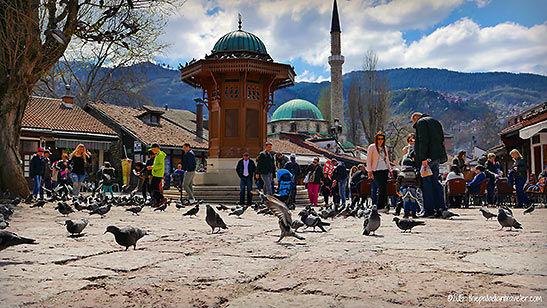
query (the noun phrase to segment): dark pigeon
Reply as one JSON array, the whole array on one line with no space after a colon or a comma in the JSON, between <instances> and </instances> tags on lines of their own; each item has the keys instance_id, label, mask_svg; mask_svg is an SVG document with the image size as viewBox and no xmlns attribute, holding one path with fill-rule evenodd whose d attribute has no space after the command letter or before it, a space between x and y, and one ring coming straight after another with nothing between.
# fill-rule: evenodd
<instances>
[{"instance_id":1,"label":"dark pigeon","mask_svg":"<svg viewBox=\"0 0 547 308\"><path fill-rule=\"evenodd\" d=\"M182 215L184 216L195 216L199 211L199 203L197 204L189 210Z\"/></svg>"},{"instance_id":2,"label":"dark pigeon","mask_svg":"<svg viewBox=\"0 0 547 308\"><path fill-rule=\"evenodd\" d=\"M247 207L248 206L244 206L240 207L237 207L234 209L228 214L229 216L234 215L235 215L240 218L241 215L246 211Z\"/></svg>"},{"instance_id":3,"label":"dark pigeon","mask_svg":"<svg viewBox=\"0 0 547 308\"><path fill-rule=\"evenodd\" d=\"M497 217L499 224L500 222L501 228L498 230L503 230L504 227L509 227L511 231L513 227L516 229L523 229L520 223L512 216L507 214L507 213L504 209L500 208L498 210L498 217Z\"/></svg>"},{"instance_id":4,"label":"dark pigeon","mask_svg":"<svg viewBox=\"0 0 547 308\"><path fill-rule=\"evenodd\" d=\"M31 206L30 206L31 208L42 207L45 205L46 201L44 200L40 200L38 201Z\"/></svg>"},{"instance_id":5,"label":"dark pigeon","mask_svg":"<svg viewBox=\"0 0 547 308\"><path fill-rule=\"evenodd\" d=\"M487 220L494 217L497 217L497 215L493 213L492 213L486 209L481 208L480 211L482 214Z\"/></svg>"},{"instance_id":6,"label":"dark pigeon","mask_svg":"<svg viewBox=\"0 0 547 308\"><path fill-rule=\"evenodd\" d=\"M142 211L142 206L136 206L128 208L127 207L126 211L129 211L133 213L134 214L139 215L138 213Z\"/></svg>"},{"instance_id":7,"label":"dark pigeon","mask_svg":"<svg viewBox=\"0 0 547 308\"><path fill-rule=\"evenodd\" d=\"M375 231L380 227L381 223L381 216L376 208L375 207L365 219L363 225L363 235L370 235L371 233L375 234Z\"/></svg>"},{"instance_id":8,"label":"dark pigeon","mask_svg":"<svg viewBox=\"0 0 547 308\"><path fill-rule=\"evenodd\" d=\"M82 211L84 208L80 203L80 202L76 200L77 201L73 201L73 204L76 210L78 211Z\"/></svg>"},{"instance_id":9,"label":"dark pigeon","mask_svg":"<svg viewBox=\"0 0 547 308\"><path fill-rule=\"evenodd\" d=\"M13 246L23 244L37 244L35 240L33 239L21 237L14 233L7 231L1 230L0 233L0 251L1 251L11 246Z\"/></svg>"},{"instance_id":10,"label":"dark pigeon","mask_svg":"<svg viewBox=\"0 0 547 308\"><path fill-rule=\"evenodd\" d=\"M154 211L165 211L168 205L167 201L166 203L165 203L162 205L154 209Z\"/></svg>"},{"instance_id":11,"label":"dark pigeon","mask_svg":"<svg viewBox=\"0 0 547 308\"><path fill-rule=\"evenodd\" d=\"M145 231L139 228L130 226L121 229L112 225L107 227L105 234L108 232L114 234L116 242L120 245L125 247L127 252L129 246L133 246L135 250L137 241L147 234Z\"/></svg>"},{"instance_id":12,"label":"dark pigeon","mask_svg":"<svg viewBox=\"0 0 547 308\"><path fill-rule=\"evenodd\" d=\"M278 243L286 236L291 236L296 238L300 240L304 240L306 238L301 237L294 231L292 227L293 223L290 211L285 204L273 196L269 195L264 195L261 191L257 191L261 197L265 202L266 206L277 216L279 220L279 224L281 231L280 238L275 242Z\"/></svg>"},{"instance_id":13,"label":"dark pigeon","mask_svg":"<svg viewBox=\"0 0 547 308\"><path fill-rule=\"evenodd\" d=\"M58 212L65 216L69 216L67 215L74 212L74 210L67 203L63 202L59 202L57 206L56 208L55 206L55 210L56 210L60 211Z\"/></svg>"},{"instance_id":14,"label":"dark pigeon","mask_svg":"<svg viewBox=\"0 0 547 308\"><path fill-rule=\"evenodd\" d=\"M399 229L403 230L403 232L406 232L406 230L410 230L408 231L411 232L411 229L416 226L425 225L425 222L411 219L406 219L408 218L401 219L397 217L394 217L393 220L396 224Z\"/></svg>"},{"instance_id":15,"label":"dark pigeon","mask_svg":"<svg viewBox=\"0 0 547 308\"><path fill-rule=\"evenodd\" d=\"M0 216L0 229L4 229L8 227L9 225L10 224L6 221L5 221L3 216Z\"/></svg>"},{"instance_id":16,"label":"dark pigeon","mask_svg":"<svg viewBox=\"0 0 547 308\"><path fill-rule=\"evenodd\" d=\"M12 201L11 204L11 205L16 206L22 201L22 198L20 197L18 197Z\"/></svg>"},{"instance_id":17,"label":"dark pigeon","mask_svg":"<svg viewBox=\"0 0 547 308\"><path fill-rule=\"evenodd\" d=\"M299 213L302 222L308 227L313 227L315 232L315 228L318 227L323 232L327 232L324 226L329 226L330 224L331 223L323 222L320 217L309 214L308 211L304 210Z\"/></svg>"},{"instance_id":18,"label":"dark pigeon","mask_svg":"<svg viewBox=\"0 0 547 308\"><path fill-rule=\"evenodd\" d=\"M65 221L65 225L67 230L72 236L77 235L79 235L85 228L88 224L88 220L86 219L82 219L78 220L67 220Z\"/></svg>"},{"instance_id":19,"label":"dark pigeon","mask_svg":"<svg viewBox=\"0 0 547 308\"><path fill-rule=\"evenodd\" d=\"M222 204L218 204L220 205L216 206L217 210L225 211L229 209L228 207Z\"/></svg>"},{"instance_id":20,"label":"dark pigeon","mask_svg":"<svg viewBox=\"0 0 547 308\"><path fill-rule=\"evenodd\" d=\"M11 215L13 215L14 211L11 205L3 204L1 205L0 206L0 217L5 218L3 219L8 220Z\"/></svg>"},{"instance_id":21,"label":"dark pigeon","mask_svg":"<svg viewBox=\"0 0 547 308\"><path fill-rule=\"evenodd\" d=\"M454 213L448 210L444 210L443 212L442 210L442 216L440 216L444 219L449 219L453 217L459 217L460 215L456 213Z\"/></svg>"},{"instance_id":22,"label":"dark pigeon","mask_svg":"<svg viewBox=\"0 0 547 308\"><path fill-rule=\"evenodd\" d=\"M523 215L528 213L532 213L535 209L534 205L531 205L523 211Z\"/></svg>"},{"instance_id":23,"label":"dark pigeon","mask_svg":"<svg viewBox=\"0 0 547 308\"><path fill-rule=\"evenodd\" d=\"M218 213L216 213L212 207L208 204L206 204L206 217L205 219L207 223L212 229L212 233L214 233L215 228L219 228L219 233L221 228L224 229L228 229L228 228Z\"/></svg>"},{"instance_id":24,"label":"dark pigeon","mask_svg":"<svg viewBox=\"0 0 547 308\"><path fill-rule=\"evenodd\" d=\"M105 214L107 214L110 210L112 206L113 205L109 204L105 206L102 206L98 208L93 211L90 212L89 215L97 214L101 215L101 218L103 218Z\"/></svg>"},{"instance_id":25,"label":"dark pigeon","mask_svg":"<svg viewBox=\"0 0 547 308\"><path fill-rule=\"evenodd\" d=\"M33 195L31 194L28 196L27 197L24 202L26 204L31 204L33 200Z\"/></svg>"}]
</instances>

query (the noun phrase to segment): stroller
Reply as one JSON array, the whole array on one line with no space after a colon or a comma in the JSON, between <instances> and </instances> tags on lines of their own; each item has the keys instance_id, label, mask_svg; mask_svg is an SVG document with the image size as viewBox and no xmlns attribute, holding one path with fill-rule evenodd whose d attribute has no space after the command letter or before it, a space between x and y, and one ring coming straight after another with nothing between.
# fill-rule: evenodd
<instances>
[{"instance_id":1,"label":"stroller","mask_svg":"<svg viewBox=\"0 0 547 308\"><path fill-rule=\"evenodd\" d=\"M277 193L275 195L278 199L286 204L289 209L293 210L295 207L295 200L293 200L293 192L296 188L293 178L294 178L292 174L286 169L281 169L277 172L277 176L278 186Z\"/></svg>"}]
</instances>

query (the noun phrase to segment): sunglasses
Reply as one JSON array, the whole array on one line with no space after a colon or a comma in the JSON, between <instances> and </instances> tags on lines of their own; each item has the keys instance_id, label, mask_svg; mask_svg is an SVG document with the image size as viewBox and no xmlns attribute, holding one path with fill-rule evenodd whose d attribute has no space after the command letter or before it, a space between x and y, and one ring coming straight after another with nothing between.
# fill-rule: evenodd
<instances>
[{"instance_id":1,"label":"sunglasses","mask_svg":"<svg viewBox=\"0 0 547 308\"><path fill-rule=\"evenodd\" d=\"M379 137L378 140L385 140L385 138L383 137Z\"/></svg>"}]
</instances>

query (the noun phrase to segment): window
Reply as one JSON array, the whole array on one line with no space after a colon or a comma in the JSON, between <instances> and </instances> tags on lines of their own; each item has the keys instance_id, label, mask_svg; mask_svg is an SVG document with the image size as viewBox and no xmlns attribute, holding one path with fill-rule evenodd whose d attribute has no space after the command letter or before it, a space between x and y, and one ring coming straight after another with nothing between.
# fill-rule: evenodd
<instances>
[{"instance_id":1,"label":"window","mask_svg":"<svg viewBox=\"0 0 547 308\"><path fill-rule=\"evenodd\" d=\"M271 130L272 133L276 133L276 125L272 125Z\"/></svg>"},{"instance_id":2,"label":"window","mask_svg":"<svg viewBox=\"0 0 547 308\"><path fill-rule=\"evenodd\" d=\"M297 128L297 127L296 123L292 122L294 123L290 123L290 131L292 132L296 132Z\"/></svg>"},{"instance_id":3,"label":"window","mask_svg":"<svg viewBox=\"0 0 547 308\"><path fill-rule=\"evenodd\" d=\"M258 138L259 132L259 111L254 109L246 109L246 137L249 138Z\"/></svg>"},{"instance_id":4,"label":"window","mask_svg":"<svg viewBox=\"0 0 547 308\"><path fill-rule=\"evenodd\" d=\"M237 109L226 109L225 112L225 137L237 137L239 136L238 129L239 125L238 121L239 115L239 110Z\"/></svg>"},{"instance_id":5,"label":"window","mask_svg":"<svg viewBox=\"0 0 547 308\"><path fill-rule=\"evenodd\" d=\"M151 124L158 125L159 123L159 116L154 114L153 113L150 117L150 120Z\"/></svg>"},{"instance_id":6,"label":"window","mask_svg":"<svg viewBox=\"0 0 547 308\"><path fill-rule=\"evenodd\" d=\"M540 142L540 135L536 135L532 137L532 144L539 144Z\"/></svg>"},{"instance_id":7,"label":"window","mask_svg":"<svg viewBox=\"0 0 547 308\"><path fill-rule=\"evenodd\" d=\"M258 100L260 100L260 90L258 86L249 86L247 89L247 99Z\"/></svg>"},{"instance_id":8,"label":"window","mask_svg":"<svg viewBox=\"0 0 547 308\"><path fill-rule=\"evenodd\" d=\"M318 124L316 124L316 130L315 130L318 134L320 131L320 125Z\"/></svg>"},{"instance_id":9,"label":"window","mask_svg":"<svg viewBox=\"0 0 547 308\"><path fill-rule=\"evenodd\" d=\"M235 99L239 98L239 87L236 85L227 85L225 88L225 99Z\"/></svg>"}]
</instances>

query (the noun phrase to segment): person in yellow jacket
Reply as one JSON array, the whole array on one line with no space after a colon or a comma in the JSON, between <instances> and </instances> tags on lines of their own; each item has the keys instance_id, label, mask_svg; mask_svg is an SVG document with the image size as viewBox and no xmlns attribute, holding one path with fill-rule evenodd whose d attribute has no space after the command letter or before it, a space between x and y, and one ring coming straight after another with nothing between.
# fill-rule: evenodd
<instances>
[{"instance_id":1,"label":"person in yellow jacket","mask_svg":"<svg viewBox=\"0 0 547 308\"><path fill-rule=\"evenodd\" d=\"M147 167L151 172L152 177L150 185L152 195L155 200L154 207L158 207L167 202L167 198L163 197L161 186L162 180L164 176L165 170L165 161L166 153L160 150L160 146L156 143L152 143L149 149L151 151L155 154L154 163L152 166Z\"/></svg>"}]
</instances>

